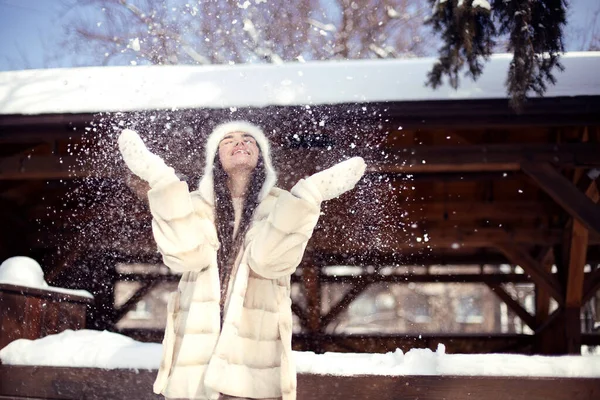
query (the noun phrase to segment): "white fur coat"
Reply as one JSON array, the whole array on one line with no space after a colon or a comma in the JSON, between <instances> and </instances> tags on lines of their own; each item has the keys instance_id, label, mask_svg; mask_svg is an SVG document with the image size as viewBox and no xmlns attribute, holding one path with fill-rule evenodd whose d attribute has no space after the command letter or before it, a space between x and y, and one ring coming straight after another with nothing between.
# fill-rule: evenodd
<instances>
[{"instance_id":1,"label":"white fur coat","mask_svg":"<svg viewBox=\"0 0 600 400\"><path fill-rule=\"evenodd\" d=\"M220 287L216 253L219 245L214 224L214 210L210 202L203 198L201 192L189 192L186 182L178 182L150 190L148 194L153 218L153 233L165 264L175 271L183 273L177 291L171 295L168 304L168 319L163 342L163 358L153 389L168 398L199 399L215 399L221 393L239 397L270 398L282 396L284 400L294 400L296 396L296 373L291 350L292 322L290 291L290 276L299 264L320 214L320 194L309 182L300 181L293 194L274 187L259 205L232 270L222 329L220 325Z\"/></svg>"}]
</instances>

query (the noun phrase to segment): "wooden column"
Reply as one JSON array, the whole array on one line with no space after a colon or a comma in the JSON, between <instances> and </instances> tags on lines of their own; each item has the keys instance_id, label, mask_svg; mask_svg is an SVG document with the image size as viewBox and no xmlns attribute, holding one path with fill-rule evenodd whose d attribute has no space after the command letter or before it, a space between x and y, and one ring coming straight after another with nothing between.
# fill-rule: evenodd
<instances>
[{"instance_id":1,"label":"wooden column","mask_svg":"<svg viewBox=\"0 0 600 400\"><path fill-rule=\"evenodd\" d=\"M535 320L537 326L541 325L549 316L550 300L550 295L543 285L535 284L535 291L536 305ZM551 247L546 249L540 254L539 261L542 268L546 273L550 274L554 263L554 254Z\"/></svg>"},{"instance_id":2,"label":"wooden column","mask_svg":"<svg viewBox=\"0 0 600 400\"><path fill-rule=\"evenodd\" d=\"M307 331L311 338L308 350L318 353L322 353L322 348L319 337L322 332L321 315L321 305L322 307L321 294L320 267L311 262L304 262L302 268L302 276L307 307L306 314Z\"/></svg>"},{"instance_id":3,"label":"wooden column","mask_svg":"<svg viewBox=\"0 0 600 400\"><path fill-rule=\"evenodd\" d=\"M564 283L565 293L565 299L564 306L556 311L538 333L539 337L536 341L536 351L545 354L580 354L581 344L581 323L580 319L581 309L586 298L584 288L585 268L589 237L588 228L579 219L573 218L567 225L565 239L556 260L559 267L559 274L565 277L560 282ZM586 191L586 196L595 204L599 198L596 183L592 182Z\"/></svg>"},{"instance_id":4,"label":"wooden column","mask_svg":"<svg viewBox=\"0 0 600 400\"><path fill-rule=\"evenodd\" d=\"M94 303L88 313L88 321L87 325L92 329L103 330L112 328L114 324L114 302L115 298L114 293L116 283L118 280L118 275L116 272L114 263L111 258L99 253L92 255L87 259L82 267L87 272L85 280L89 282L90 288L85 288L93 293L94 297Z\"/></svg>"},{"instance_id":5,"label":"wooden column","mask_svg":"<svg viewBox=\"0 0 600 400\"><path fill-rule=\"evenodd\" d=\"M583 303L584 275L589 237L588 229L578 219L573 219L572 224L569 250L568 255L568 264L565 309L566 317L567 339L567 352L570 354L580 354L581 344L581 327L580 316ZM586 191L586 196L591 199L594 203L598 202L599 196L596 183L592 182Z\"/></svg>"}]
</instances>

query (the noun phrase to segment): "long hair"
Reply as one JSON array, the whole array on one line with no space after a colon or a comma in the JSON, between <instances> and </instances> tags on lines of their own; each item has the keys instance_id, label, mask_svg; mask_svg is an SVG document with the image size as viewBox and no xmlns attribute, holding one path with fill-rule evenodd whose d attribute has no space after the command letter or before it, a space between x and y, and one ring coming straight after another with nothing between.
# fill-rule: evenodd
<instances>
[{"instance_id":1,"label":"long hair","mask_svg":"<svg viewBox=\"0 0 600 400\"><path fill-rule=\"evenodd\" d=\"M246 192L241 219L234 238L235 213L231 194L227 185L228 175L224 170L217 153L215 160L213 174L215 205L215 220L220 246L217 253L217 258L221 287L221 308L226 295L232 266L242 245L245 235L249 229L253 214L259 203L259 194L265 181L266 173L262 155L260 151L256 168L253 171Z\"/></svg>"}]
</instances>

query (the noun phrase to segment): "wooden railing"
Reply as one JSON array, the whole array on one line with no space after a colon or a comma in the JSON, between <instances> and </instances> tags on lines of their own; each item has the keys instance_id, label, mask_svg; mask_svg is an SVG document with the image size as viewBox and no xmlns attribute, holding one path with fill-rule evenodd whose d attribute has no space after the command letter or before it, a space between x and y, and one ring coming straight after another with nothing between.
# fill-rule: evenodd
<instances>
[{"instance_id":1,"label":"wooden railing","mask_svg":"<svg viewBox=\"0 0 600 400\"><path fill-rule=\"evenodd\" d=\"M350 400L354 399L387 400L480 400L600 400L600 378L547 378L525 377L451 376L337 376L298 374L298 400ZM89 368L46 367L40 366L0 366L0 399L59 399L64 400L79 399L142 400L163 399L163 397L152 393L152 384L157 372L150 370L130 370L126 369L108 370Z\"/></svg>"}]
</instances>

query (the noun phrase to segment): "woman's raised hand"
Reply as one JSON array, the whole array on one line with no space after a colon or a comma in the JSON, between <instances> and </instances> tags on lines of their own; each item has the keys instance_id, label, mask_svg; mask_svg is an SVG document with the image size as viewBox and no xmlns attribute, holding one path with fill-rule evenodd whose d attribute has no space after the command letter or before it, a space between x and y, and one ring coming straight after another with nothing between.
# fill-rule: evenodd
<instances>
[{"instance_id":1,"label":"woman's raised hand","mask_svg":"<svg viewBox=\"0 0 600 400\"><path fill-rule=\"evenodd\" d=\"M149 151L138 133L129 129L124 129L119 136L118 141L119 149L126 164L131 171L136 175L149 183L152 188L160 185L178 181L178 179L174 172L173 168L167 166L161 158Z\"/></svg>"},{"instance_id":2,"label":"woman's raised hand","mask_svg":"<svg viewBox=\"0 0 600 400\"><path fill-rule=\"evenodd\" d=\"M366 167L365 161L360 157L353 157L315 174L305 179L314 184L321 194L324 200L329 200L335 198L352 189L364 174Z\"/></svg>"}]
</instances>

